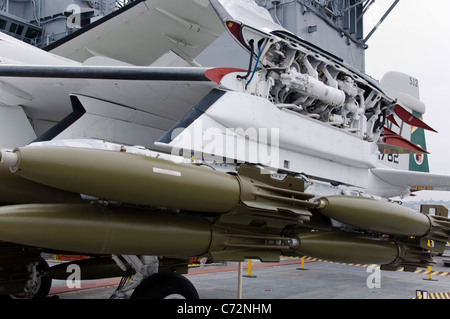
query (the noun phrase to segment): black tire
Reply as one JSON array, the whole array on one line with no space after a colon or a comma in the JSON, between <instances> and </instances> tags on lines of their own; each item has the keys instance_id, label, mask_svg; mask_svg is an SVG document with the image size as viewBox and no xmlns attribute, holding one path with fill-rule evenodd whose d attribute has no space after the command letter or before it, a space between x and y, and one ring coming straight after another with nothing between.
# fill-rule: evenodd
<instances>
[{"instance_id":1,"label":"black tire","mask_svg":"<svg viewBox=\"0 0 450 319\"><path fill-rule=\"evenodd\" d=\"M52 278L48 276L49 264L41 257L39 257L37 268L38 276L35 287L32 287L31 291L9 295L9 298L14 299L23 299L42 300L47 298L49 292L52 284Z\"/></svg>"},{"instance_id":2,"label":"black tire","mask_svg":"<svg viewBox=\"0 0 450 319\"><path fill-rule=\"evenodd\" d=\"M133 299L200 299L197 291L191 282L185 277L174 272L164 272L155 274L143 280L135 290L130 298Z\"/></svg>"}]
</instances>

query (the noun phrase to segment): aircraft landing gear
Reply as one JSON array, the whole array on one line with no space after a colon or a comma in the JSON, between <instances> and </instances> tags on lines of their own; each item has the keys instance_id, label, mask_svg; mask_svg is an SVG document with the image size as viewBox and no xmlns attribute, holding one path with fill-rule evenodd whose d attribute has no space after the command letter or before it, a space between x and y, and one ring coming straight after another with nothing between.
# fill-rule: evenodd
<instances>
[{"instance_id":1,"label":"aircraft landing gear","mask_svg":"<svg viewBox=\"0 0 450 319\"><path fill-rule=\"evenodd\" d=\"M26 299L41 300L47 298L49 292L52 284L52 279L48 275L48 271L49 267L46 261L40 256L39 259L36 263L31 263L26 265L26 269L30 274L30 279L26 283L22 292L6 295L11 299Z\"/></svg>"},{"instance_id":2,"label":"aircraft landing gear","mask_svg":"<svg viewBox=\"0 0 450 319\"><path fill-rule=\"evenodd\" d=\"M130 298L133 299L199 299L199 296L193 284L185 277L174 272L164 272L155 274L143 280L134 291Z\"/></svg>"},{"instance_id":3,"label":"aircraft landing gear","mask_svg":"<svg viewBox=\"0 0 450 319\"><path fill-rule=\"evenodd\" d=\"M186 278L173 270L178 267L160 267L158 257L154 256L121 255L129 265L131 267L127 270L117 255L112 257L120 267L127 273L110 299L199 299L198 293L192 283Z\"/></svg>"},{"instance_id":4,"label":"aircraft landing gear","mask_svg":"<svg viewBox=\"0 0 450 319\"><path fill-rule=\"evenodd\" d=\"M42 250L36 247L32 247L23 245L0 241L0 299L31 299L38 300L46 298L51 287L52 280L48 273L49 267L46 261L40 255Z\"/></svg>"}]
</instances>

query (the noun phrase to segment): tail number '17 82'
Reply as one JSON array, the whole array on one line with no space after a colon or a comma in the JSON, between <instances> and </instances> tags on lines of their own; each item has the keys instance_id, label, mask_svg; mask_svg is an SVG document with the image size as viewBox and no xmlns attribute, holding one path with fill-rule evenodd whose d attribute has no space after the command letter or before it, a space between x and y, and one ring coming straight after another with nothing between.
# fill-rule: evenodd
<instances>
[{"instance_id":1,"label":"tail number '17 82'","mask_svg":"<svg viewBox=\"0 0 450 319\"><path fill-rule=\"evenodd\" d=\"M399 164L399 154L383 154L379 155L379 157L380 160L384 160L386 156L387 161L390 162L397 164Z\"/></svg>"}]
</instances>

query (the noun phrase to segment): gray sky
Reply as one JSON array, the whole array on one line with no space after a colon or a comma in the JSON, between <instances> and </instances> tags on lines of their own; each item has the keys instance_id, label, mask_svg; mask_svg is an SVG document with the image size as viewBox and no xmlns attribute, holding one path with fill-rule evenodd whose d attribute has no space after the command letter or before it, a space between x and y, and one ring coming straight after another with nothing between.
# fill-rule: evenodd
<instances>
[{"instance_id":1,"label":"gray sky","mask_svg":"<svg viewBox=\"0 0 450 319\"><path fill-rule=\"evenodd\" d=\"M369 48L366 52L366 73L379 80L387 71L397 71L409 74L419 80L421 100L426 104L426 112L424 116L424 121L440 133L426 132L427 150L432 153L429 157L430 171L434 173L438 173L450 175L450 118L449 114L450 108L450 0L401 0L388 17L381 25L378 30L368 41ZM394 0L376 0L375 4L370 9L365 20L365 29L367 34ZM450 192L421 192L416 198L450 200Z\"/></svg>"}]
</instances>

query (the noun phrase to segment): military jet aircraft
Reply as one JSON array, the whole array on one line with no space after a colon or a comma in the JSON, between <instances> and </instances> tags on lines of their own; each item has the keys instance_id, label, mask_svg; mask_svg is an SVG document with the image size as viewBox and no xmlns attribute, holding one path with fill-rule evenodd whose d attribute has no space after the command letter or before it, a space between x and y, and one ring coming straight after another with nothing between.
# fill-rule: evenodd
<instances>
[{"instance_id":1,"label":"military jet aircraft","mask_svg":"<svg viewBox=\"0 0 450 319\"><path fill-rule=\"evenodd\" d=\"M405 162L411 154L426 155L428 151L410 141L412 130L434 130L420 119L425 106L418 98L416 80L408 75L392 72L378 82L331 54L299 38L273 21L269 13L252 1L230 0L154 1L135 2L116 16L45 52L28 46L2 34L0 39L1 137L1 186L0 231L1 293L14 296L41 297L48 293L50 279L61 276L61 267L48 268L39 256L41 252L70 252L94 257L78 263L84 280L101 275L122 275L131 279L119 286L114 296L118 298L163 298L169 296L198 297L195 287L182 275L191 257L206 257L219 261L241 261L247 258L257 258L263 261L279 261L280 256L311 256L335 261L377 264L390 271L402 267L407 271L430 265L434 254L442 252L449 237L449 220L441 216L431 216L391 202L392 197L409 195L414 187L445 189L450 188L450 176L411 171ZM194 57L224 32L228 32L248 56L248 69L197 66ZM158 29L149 28L149 41L156 41L149 52L145 40L129 54L130 30L149 19ZM181 57L189 66L141 66ZM111 46L111 38L116 38L123 33L124 47ZM392 163L404 170L392 169Z\"/></svg>"}]
</instances>

